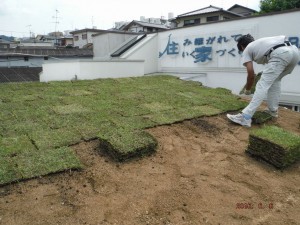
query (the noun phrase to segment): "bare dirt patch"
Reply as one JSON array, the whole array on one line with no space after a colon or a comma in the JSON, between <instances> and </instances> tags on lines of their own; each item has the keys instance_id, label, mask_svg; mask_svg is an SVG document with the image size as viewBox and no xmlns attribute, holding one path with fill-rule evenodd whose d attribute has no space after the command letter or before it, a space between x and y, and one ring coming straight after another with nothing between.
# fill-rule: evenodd
<instances>
[{"instance_id":1,"label":"bare dirt patch","mask_svg":"<svg viewBox=\"0 0 300 225\"><path fill-rule=\"evenodd\" d=\"M106 225L111 224L133 225L146 224L245 224L299 224L300 218L299 210L300 206L300 166L299 162L282 171L276 169L272 166L248 156L245 152L248 144L249 130L231 123L226 119L226 115L222 114L218 116L201 118L176 124L149 129L150 133L158 140L159 146L155 154L141 159L132 160L125 163L118 163L113 161L99 150L99 140L81 143L73 147L85 165L85 169L81 171L71 171L47 176L1 187L0 192L0 224L10 225L41 224L87 224L91 225L102 224ZM279 119L267 122L278 125L300 135L300 114L287 110L281 109Z\"/></svg>"}]
</instances>

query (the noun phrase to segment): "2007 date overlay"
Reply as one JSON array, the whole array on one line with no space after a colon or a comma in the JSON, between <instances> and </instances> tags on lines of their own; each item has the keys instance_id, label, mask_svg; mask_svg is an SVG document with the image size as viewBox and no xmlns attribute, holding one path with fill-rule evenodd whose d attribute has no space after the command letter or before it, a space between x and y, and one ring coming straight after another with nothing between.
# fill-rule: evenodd
<instances>
[{"instance_id":1,"label":"2007 date overlay","mask_svg":"<svg viewBox=\"0 0 300 225\"><path fill-rule=\"evenodd\" d=\"M261 203L261 202L256 204L252 203L236 203L236 209L256 209L254 208L263 209L268 209L270 210L274 208L274 204L272 203Z\"/></svg>"}]
</instances>

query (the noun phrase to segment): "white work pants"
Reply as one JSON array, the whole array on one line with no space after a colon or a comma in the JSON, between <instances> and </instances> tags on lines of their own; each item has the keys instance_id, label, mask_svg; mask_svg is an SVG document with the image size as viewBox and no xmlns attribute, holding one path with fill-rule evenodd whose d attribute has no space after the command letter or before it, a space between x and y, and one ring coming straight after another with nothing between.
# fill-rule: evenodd
<instances>
[{"instance_id":1,"label":"white work pants","mask_svg":"<svg viewBox=\"0 0 300 225\"><path fill-rule=\"evenodd\" d=\"M279 101L281 90L281 79L286 75L291 73L299 61L299 52L296 46L288 46L280 47L276 49L270 54L269 58L268 63L262 73L261 77L256 86L256 89L251 101L249 104L242 112L251 116L252 117L255 112L265 98L267 97L267 103L269 110L274 111L278 110Z\"/></svg>"}]
</instances>

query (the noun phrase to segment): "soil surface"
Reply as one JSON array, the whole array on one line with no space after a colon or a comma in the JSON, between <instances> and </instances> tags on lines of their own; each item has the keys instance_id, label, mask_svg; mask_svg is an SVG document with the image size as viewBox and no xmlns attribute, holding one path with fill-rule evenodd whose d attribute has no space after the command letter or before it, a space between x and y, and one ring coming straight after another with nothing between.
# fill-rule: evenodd
<instances>
[{"instance_id":1,"label":"soil surface","mask_svg":"<svg viewBox=\"0 0 300 225\"><path fill-rule=\"evenodd\" d=\"M98 140L81 143L73 147L85 165L85 169L81 171L68 171L0 187L0 224L7 225L61 224L72 225L109 225L113 224L124 225L160 224L165 225L209 224L213 225L222 224L261 224L265 225L300 224L300 161L283 170L278 170L271 165L253 158L245 153L248 143L249 129L233 124L227 120L225 113L214 117L204 117L167 126L162 126L150 129L148 131L158 139L159 147L156 153L150 156L123 163L114 162L100 151ZM300 114L281 108L278 119L267 122L275 124L300 135Z\"/></svg>"}]
</instances>

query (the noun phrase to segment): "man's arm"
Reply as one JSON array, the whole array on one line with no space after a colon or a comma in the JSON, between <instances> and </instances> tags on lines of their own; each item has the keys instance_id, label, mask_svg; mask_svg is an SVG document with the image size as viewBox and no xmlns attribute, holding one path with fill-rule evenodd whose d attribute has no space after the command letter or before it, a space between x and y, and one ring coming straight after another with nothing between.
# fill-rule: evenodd
<instances>
[{"instance_id":1,"label":"man's arm","mask_svg":"<svg viewBox=\"0 0 300 225\"><path fill-rule=\"evenodd\" d=\"M247 62L243 65L246 67L247 71L247 76L246 91L252 90L251 89L255 80L255 76L253 66L253 62L251 61Z\"/></svg>"}]
</instances>

